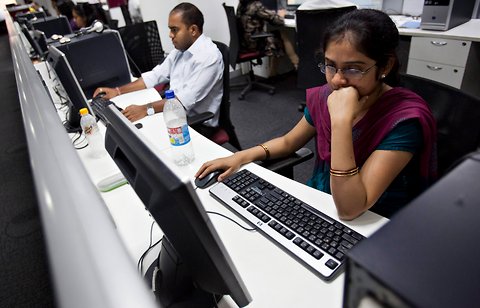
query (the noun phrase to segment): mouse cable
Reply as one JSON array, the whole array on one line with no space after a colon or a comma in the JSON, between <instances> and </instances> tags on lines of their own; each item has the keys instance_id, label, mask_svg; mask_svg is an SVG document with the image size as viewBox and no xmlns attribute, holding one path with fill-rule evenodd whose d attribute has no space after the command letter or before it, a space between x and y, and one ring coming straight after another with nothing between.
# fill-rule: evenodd
<instances>
[{"instance_id":1,"label":"mouse cable","mask_svg":"<svg viewBox=\"0 0 480 308\"><path fill-rule=\"evenodd\" d=\"M143 274L143 263L144 259L148 253L149 252L157 245L162 241L162 238L157 241L156 243L152 244L153 240L153 227L155 224L156 223L155 220L154 220L151 225L150 229L150 233L149 246L144 252L139 259L137 265L138 271L139 269L140 274Z\"/></svg>"},{"instance_id":2,"label":"mouse cable","mask_svg":"<svg viewBox=\"0 0 480 308\"><path fill-rule=\"evenodd\" d=\"M82 134L81 132L75 132L73 136L71 137L71 141L74 146L78 145L77 144L77 142L80 143L84 141L85 139L85 138L79 142L78 141L81 138ZM67 122L61 122L64 124Z\"/></svg>"},{"instance_id":3,"label":"mouse cable","mask_svg":"<svg viewBox=\"0 0 480 308\"><path fill-rule=\"evenodd\" d=\"M226 219L231 221L236 224L240 227L247 231L257 231L257 228L249 228L241 225L240 223L229 217L220 213L211 211L206 211L207 214L213 214L218 215Z\"/></svg>"}]
</instances>

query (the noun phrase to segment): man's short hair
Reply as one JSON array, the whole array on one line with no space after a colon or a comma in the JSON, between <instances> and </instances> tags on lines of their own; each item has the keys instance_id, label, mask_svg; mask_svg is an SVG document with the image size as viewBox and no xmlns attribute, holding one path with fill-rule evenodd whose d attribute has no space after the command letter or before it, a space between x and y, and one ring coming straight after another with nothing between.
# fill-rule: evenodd
<instances>
[{"instance_id":1,"label":"man's short hair","mask_svg":"<svg viewBox=\"0 0 480 308\"><path fill-rule=\"evenodd\" d=\"M175 13L177 12L182 14L182 22L188 26L195 25L198 27L200 32L203 33L203 29L204 19L202 12L194 5L190 3L184 2L179 4L173 8L170 14Z\"/></svg>"}]
</instances>

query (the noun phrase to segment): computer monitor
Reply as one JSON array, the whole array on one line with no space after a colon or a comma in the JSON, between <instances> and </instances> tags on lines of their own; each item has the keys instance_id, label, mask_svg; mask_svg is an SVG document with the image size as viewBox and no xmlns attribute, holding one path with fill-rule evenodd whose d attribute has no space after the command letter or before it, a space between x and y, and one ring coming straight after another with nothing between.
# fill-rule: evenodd
<instances>
[{"instance_id":1,"label":"computer monitor","mask_svg":"<svg viewBox=\"0 0 480 308\"><path fill-rule=\"evenodd\" d=\"M38 58L43 59L46 53L45 48L47 48L47 45L42 32L35 30L29 30L25 24L21 24L20 27L23 34L29 43L33 51L30 55L31 58Z\"/></svg>"},{"instance_id":2,"label":"computer monitor","mask_svg":"<svg viewBox=\"0 0 480 308\"><path fill-rule=\"evenodd\" d=\"M266 8L270 10L276 11L278 10L277 1L278 0L261 0L261 2L265 7Z\"/></svg>"},{"instance_id":3,"label":"computer monitor","mask_svg":"<svg viewBox=\"0 0 480 308\"><path fill-rule=\"evenodd\" d=\"M130 70L122 41L118 32L114 30L106 30L101 33L94 32L72 36L70 38L70 42L62 43L58 41L50 44L57 48L65 54L78 81L87 99L91 99L96 88L103 86L108 87L115 87L123 85L131 81L131 77Z\"/></svg>"},{"instance_id":4,"label":"computer monitor","mask_svg":"<svg viewBox=\"0 0 480 308\"><path fill-rule=\"evenodd\" d=\"M148 143L135 126L118 111L114 106L110 105L104 109L104 115L108 120L105 142L105 147L130 184L160 227L164 234L161 251L158 261L160 273L156 277L156 296L164 307L213 307L214 296L229 294L239 307L244 307L251 301L251 297L207 214L188 177L180 176L173 171L174 165L165 157L160 157L156 150Z\"/></svg>"},{"instance_id":5,"label":"computer monitor","mask_svg":"<svg viewBox=\"0 0 480 308\"><path fill-rule=\"evenodd\" d=\"M73 132L80 131L80 117L79 110L83 108L88 108L90 113L93 114L93 113L81 88L67 58L64 53L54 46L49 44L49 51L47 61L54 70L68 97L68 103L69 109L67 119L64 125L68 132Z\"/></svg>"},{"instance_id":6,"label":"computer monitor","mask_svg":"<svg viewBox=\"0 0 480 308\"><path fill-rule=\"evenodd\" d=\"M68 20L65 16L60 16L58 17L51 17L39 18L30 21L33 28L41 31L45 33L46 37L50 38L54 34L60 35L64 35L73 33Z\"/></svg>"}]
</instances>

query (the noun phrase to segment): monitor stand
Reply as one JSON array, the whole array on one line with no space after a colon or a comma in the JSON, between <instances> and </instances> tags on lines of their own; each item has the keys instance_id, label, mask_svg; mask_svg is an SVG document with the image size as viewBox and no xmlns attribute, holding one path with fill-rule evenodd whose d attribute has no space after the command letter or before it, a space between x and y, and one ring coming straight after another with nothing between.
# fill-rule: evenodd
<instances>
[{"instance_id":1,"label":"monitor stand","mask_svg":"<svg viewBox=\"0 0 480 308\"><path fill-rule=\"evenodd\" d=\"M80 116L79 112L76 107L70 106L69 107L66 120L63 124L68 133L74 133L81 132L80 121L81 116Z\"/></svg>"},{"instance_id":2,"label":"monitor stand","mask_svg":"<svg viewBox=\"0 0 480 308\"><path fill-rule=\"evenodd\" d=\"M186 265L182 262L168 239L164 236L162 240L162 246L157 260L150 266L145 275L148 282L157 299L163 307L180 308L186 308L217 307L216 303L221 299L222 295L214 294L205 291L198 288L195 284Z\"/></svg>"}]
</instances>

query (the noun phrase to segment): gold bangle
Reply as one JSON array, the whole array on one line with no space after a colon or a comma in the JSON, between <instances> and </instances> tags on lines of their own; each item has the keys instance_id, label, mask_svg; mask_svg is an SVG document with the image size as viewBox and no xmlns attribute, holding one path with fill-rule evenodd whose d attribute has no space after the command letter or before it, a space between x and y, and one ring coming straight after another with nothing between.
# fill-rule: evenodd
<instances>
[{"instance_id":1,"label":"gold bangle","mask_svg":"<svg viewBox=\"0 0 480 308\"><path fill-rule=\"evenodd\" d=\"M331 168L330 171L330 175L340 177L352 176L355 175L359 173L359 169L360 168L356 167L349 170L336 170Z\"/></svg>"},{"instance_id":2,"label":"gold bangle","mask_svg":"<svg viewBox=\"0 0 480 308\"><path fill-rule=\"evenodd\" d=\"M121 92L119 88L120 87L116 87L117 95L121 95Z\"/></svg>"},{"instance_id":3,"label":"gold bangle","mask_svg":"<svg viewBox=\"0 0 480 308\"><path fill-rule=\"evenodd\" d=\"M268 148L263 144L259 144L259 146L261 146L264 150L266 154L265 160L268 160L270 157L270 153Z\"/></svg>"}]
</instances>

